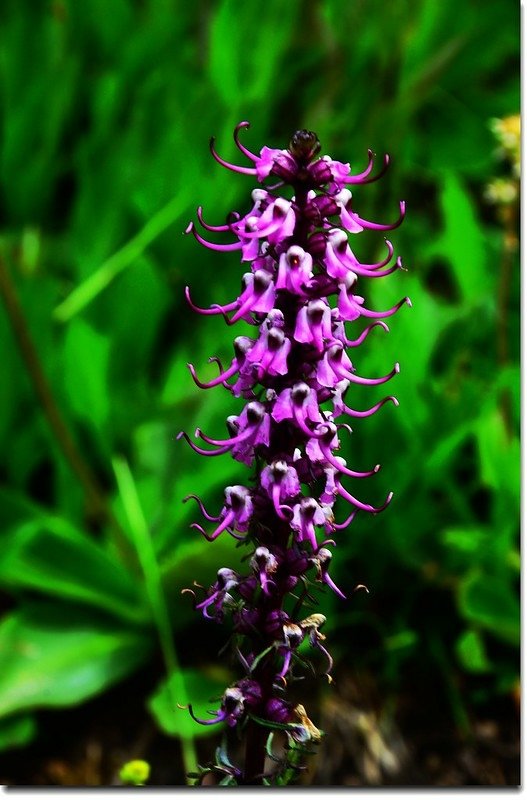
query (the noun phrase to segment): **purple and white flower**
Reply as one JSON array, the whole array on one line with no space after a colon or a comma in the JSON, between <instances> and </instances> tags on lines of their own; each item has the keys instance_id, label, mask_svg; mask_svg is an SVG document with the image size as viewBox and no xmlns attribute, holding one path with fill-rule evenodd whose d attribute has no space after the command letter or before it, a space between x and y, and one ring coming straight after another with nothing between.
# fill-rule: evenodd
<instances>
[{"instance_id":1,"label":"purple and white flower","mask_svg":"<svg viewBox=\"0 0 527 800\"><path fill-rule=\"evenodd\" d=\"M400 273L403 266L390 241L386 241L387 256L379 262L363 263L350 248L349 235L358 236L363 230L384 231L396 229L405 216L405 204L400 202L398 219L393 223L374 223L359 215L359 200L348 188L370 183L382 175L389 162L386 156L380 174L372 176L374 157L369 150L366 169L353 175L350 165L320 154L320 145L314 132L296 131L287 149L265 147L253 154L239 139L248 122L241 122L234 131L235 144L251 166L239 166L223 160L211 139L211 154L220 165L262 184L252 191L252 204L245 216L231 213L224 225L207 224L199 207L197 218L205 236L191 222L186 231L212 251L238 253L244 271L240 295L229 303L198 307L186 287L187 303L200 315L221 315L229 326L242 321L256 328L253 336L239 335L234 341L234 357L225 369L216 357L220 374L206 382L200 381L192 364L187 365L197 386L206 389L221 385L236 398L245 398L245 406L227 418L228 438L211 438L198 428L194 434L210 447L198 447L185 432L180 434L198 454L215 457L227 454L252 469L248 484L226 487L224 504L217 516L210 515L197 495L191 495L213 529L209 534L196 522L192 526L212 541L226 531L249 547L247 575L223 567L204 598L195 606L206 618L232 621L234 654L246 675L226 690L211 720L198 720L205 725L221 722L250 731L260 724L282 723L293 742L317 741L320 735L299 704L295 709L284 693L301 643L305 641L325 658L324 674L330 678L332 659L320 630L326 618L316 613L303 618L302 604L311 583L325 586L343 600L346 596L329 574L336 542L327 537L341 535L358 513L379 514L392 500L391 491L379 506L357 497L341 482L350 478L367 478L377 473L379 465L365 471L354 469L341 454L341 430L352 431L339 417L366 418L378 412L388 401L399 404L392 394L360 411L349 397L357 384L374 387L390 381L399 371L399 364L382 377L361 377L345 349L359 347L374 328L389 329L384 320L411 303L407 296L388 310L371 311L362 294L362 283ZM348 517L336 523L333 509L338 499L349 504ZM252 756L252 774L232 768L241 783L258 780ZM286 604L289 594L303 585L305 591ZM265 752L256 758L263 772Z\"/></svg>"}]
</instances>

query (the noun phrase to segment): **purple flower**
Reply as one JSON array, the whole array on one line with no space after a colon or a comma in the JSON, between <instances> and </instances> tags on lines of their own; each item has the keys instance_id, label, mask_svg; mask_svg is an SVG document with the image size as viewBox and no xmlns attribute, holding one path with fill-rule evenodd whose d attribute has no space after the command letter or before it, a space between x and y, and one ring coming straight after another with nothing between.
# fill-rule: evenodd
<instances>
[{"instance_id":1,"label":"purple flower","mask_svg":"<svg viewBox=\"0 0 527 800\"><path fill-rule=\"evenodd\" d=\"M294 338L297 342L311 345L316 348L319 353L324 352L326 342L331 341L332 337L331 328L331 310L327 300L321 298L310 300L307 304L302 306L297 314L294 332Z\"/></svg>"},{"instance_id":2,"label":"purple flower","mask_svg":"<svg viewBox=\"0 0 527 800\"><path fill-rule=\"evenodd\" d=\"M280 289L285 290L300 297L307 296L306 289L310 280L313 276L313 259L311 255L302 248L294 244L285 252L280 255L278 266L278 270L276 284L276 289Z\"/></svg>"},{"instance_id":3,"label":"purple flower","mask_svg":"<svg viewBox=\"0 0 527 800\"><path fill-rule=\"evenodd\" d=\"M251 566L257 575L263 590L265 594L270 594L270 589L269 585L272 581L271 577L276 571L278 567L278 561L275 555L272 554L267 547L260 546L256 548L255 552L251 560Z\"/></svg>"},{"instance_id":4,"label":"purple flower","mask_svg":"<svg viewBox=\"0 0 527 800\"><path fill-rule=\"evenodd\" d=\"M289 505L286 505L287 501L295 498L301 493L301 487L297 472L294 467L289 465L284 460L279 460L273 462L265 467L262 471L260 479L262 488L266 491L273 503L277 516L284 521L289 521L291 509ZM285 513L288 512L289 516Z\"/></svg>"},{"instance_id":5,"label":"purple flower","mask_svg":"<svg viewBox=\"0 0 527 800\"><path fill-rule=\"evenodd\" d=\"M231 534L235 530L242 532L247 531L248 526L253 510L253 504L250 492L246 487L240 486L230 486L225 489L225 504L220 513L219 517L215 519L207 515L207 518L220 523L212 534L208 535L200 525L193 523L191 527L195 528L202 532L209 541L214 541L225 529L230 530Z\"/></svg>"},{"instance_id":6,"label":"purple flower","mask_svg":"<svg viewBox=\"0 0 527 800\"><path fill-rule=\"evenodd\" d=\"M218 571L216 583L211 588L209 596L194 607L198 610L201 610L203 614L206 618L212 619L208 612L209 608L213 605L215 613L214 616L220 619L223 615L223 609L224 605L234 602L233 597L228 592L239 584L239 576L232 570L228 568L222 568Z\"/></svg>"},{"instance_id":7,"label":"purple flower","mask_svg":"<svg viewBox=\"0 0 527 800\"><path fill-rule=\"evenodd\" d=\"M326 515L323 508L311 497L304 497L301 501L293 507L293 516L291 520L291 528L295 533L297 542L308 542L311 546L313 552L317 552L318 548L315 527L324 525L326 521Z\"/></svg>"},{"instance_id":8,"label":"purple flower","mask_svg":"<svg viewBox=\"0 0 527 800\"><path fill-rule=\"evenodd\" d=\"M220 165L265 184L252 190L250 209L244 216L231 212L225 224L210 225L198 208L198 224L209 233L203 236L192 222L186 230L211 251L238 253L242 265L251 265L243 275L240 295L228 303L199 307L194 304L188 286L185 291L190 306L201 315L221 315L229 326L242 321L254 327L254 335L234 338L234 357L225 369L216 357L218 377L201 383L192 364L188 364L194 382L203 390L222 385L236 398L244 398L245 405L227 418L227 438L212 438L197 428L195 433L209 448L197 446L184 432L180 434L197 453L212 457L228 454L252 469L247 484L226 487L224 504L217 516L210 515L197 495L191 495L213 530L209 533L195 522L192 526L212 541L226 531L251 549L246 558L247 575L223 567L197 608L207 619L231 620L233 654L245 675L225 691L219 708L210 720L198 720L208 725L221 721L247 731L251 742L255 725L280 723L295 746L321 737L301 705L294 707L285 694L293 669L305 662L296 653L302 643L324 660L323 672L329 680L333 662L320 629L326 617L302 609L305 596L311 599L310 583L326 587L343 600L346 596L330 575L336 533L341 535L359 512L378 514L391 502L392 492L378 506L359 498L342 483L350 478L367 478L377 473L379 465L362 472L340 455L342 431L352 432L348 424L336 420L343 415L364 419L378 412L388 401L398 405L392 394L358 410L351 397L356 385L379 386L399 373L399 365L381 377L364 377L357 372L345 348L358 348L374 328L389 329L383 320L411 302L406 297L388 310L370 310L359 287L364 279L387 277L404 269L390 241L386 241L387 256L379 262L363 263L350 248L349 238L367 230L387 231L396 228L404 217L405 205L401 202L399 217L394 223L374 223L361 216L349 186L367 184L379 178L389 164L386 156L380 175L372 176L374 158L370 150L364 171L353 175L350 165L319 154L320 145L314 132L296 131L287 149L265 147L253 154L238 138L248 123L242 121L233 132L237 147L250 166L231 165L218 154L211 139L211 154ZM241 783L257 783L263 775L265 752L249 755L246 768L229 772ZM339 498L349 504L348 517L336 522L333 508Z\"/></svg>"},{"instance_id":9,"label":"purple flower","mask_svg":"<svg viewBox=\"0 0 527 800\"><path fill-rule=\"evenodd\" d=\"M206 725L214 724L225 721L229 727L235 726L244 716L251 707L259 704L261 700L261 690L259 685L256 681L248 679L243 679L233 686L227 689L223 696L220 709L215 712L209 712L214 714L214 718L209 720L202 720L195 717L190 706L190 711L194 719L201 724Z\"/></svg>"}]
</instances>

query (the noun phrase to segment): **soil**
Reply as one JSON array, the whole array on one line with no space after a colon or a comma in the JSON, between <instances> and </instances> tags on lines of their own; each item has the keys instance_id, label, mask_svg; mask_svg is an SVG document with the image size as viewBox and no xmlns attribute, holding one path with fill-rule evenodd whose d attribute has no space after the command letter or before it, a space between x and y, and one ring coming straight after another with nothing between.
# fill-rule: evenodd
<instances>
[{"instance_id":1,"label":"soil","mask_svg":"<svg viewBox=\"0 0 527 800\"><path fill-rule=\"evenodd\" d=\"M316 786L404 786L409 787L518 786L520 782L520 734L518 698L509 695L497 697L480 706L461 724L453 719L441 693L411 675L396 696L380 702L383 695L370 676L364 673L341 670L336 676L335 686L317 694L315 686L302 686L311 699L310 716L326 734L301 779L301 783ZM145 759L151 766L150 786L177 786L185 783L178 741L159 733L143 702L159 680L159 671L151 667L80 707L57 711L42 711L38 716L39 736L31 746L0 754L0 783L9 786L52 786L87 787L120 785L119 770L124 763L135 758ZM197 740L200 763L207 763L219 741L219 735Z\"/></svg>"}]
</instances>

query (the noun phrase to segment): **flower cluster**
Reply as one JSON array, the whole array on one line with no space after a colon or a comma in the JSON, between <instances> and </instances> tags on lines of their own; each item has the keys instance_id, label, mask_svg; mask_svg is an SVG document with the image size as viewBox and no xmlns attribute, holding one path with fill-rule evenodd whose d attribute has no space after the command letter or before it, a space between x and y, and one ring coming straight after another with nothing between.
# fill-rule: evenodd
<instances>
[{"instance_id":1,"label":"flower cluster","mask_svg":"<svg viewBox=\"0 0 527 800\"><path fill-rule=\"evenodd\" d=\"M406 298L389 310L369 310L356 290L359 278L380 278L403 268L388 240L386 258L376 263L361 263L350 247L349 236L365 230L387 231L397 227L404 217L404 202L396 222L381 225L362 218L356 210L350 186L372 182L373 154L364 172L352 176L349 165L319 155L320 145L314 132L296 131L287 150L264 148L255 156L240 142L239 131L249 125L242 121L235 130L235 143L253 166L237 166L224 161L210 144L214 159L237 173L254 176L261 185L252 192L252 208L244 217L232 213L224 225L209 225L198 208L198 223L211 235L228 234L231 241L213 243L191 223L187 229L202 245L218 252L237 252L246 267L239 296L229 304L198 307L186 288L188 304L200 315L221 315L229 326L241 320L254 327L254 335L235 337L233 359L225 369L218 360L219 376L205 383L200 380L193 365L187 365L196 384L203 389L222 385L244 404L237 414L227 417L225 438L213 438L197 428L194 435L206 445L200 447L186 433L180 433L197 453L210 457L226 454L254 469L255 478L245 485L227 486L223 506L216 516L209 513L198 496L193 495L206 522L192 525L211 541L226 533L252 547L248 575L223 567L203 599L196 598L196 608L207 618L222 622L227 614L233 623L236 656L245 675L224 693L219 710L204 725L222 721L231 727L285 727L292 742L315 740L319 734L300 706L295 707L287 698L287 688L306 652L320 653L328 678L333 664L320 629L326 619L320 614L305 615L304 603L312 603L312 584L324 584L342 598L346 596L328 574L336 535L348 526L357 512L379 513L391 502L391 492L378 506L362 501L350 487L348 479L364 479L378 472L379 464L365 470L352 468L339 453L341 434L352 431L344 419L372 415L386 402L398 403L392 395L363 410L351 407L345 398L355 384L375 385L387 383L400 369L397 363L387 375L374 378L358 375L347 351L360 346L375 326L388 329L384 321L410 300ZM237 781L248 783L262 780L264 752L250 755L245 770L237 768ZM339 497L350 505L349 516L337 521L333 509ZM356 323L363 317L369 324L354 338L350 338L345 323ZM248 730L254 748L262 740Z\"/></svg>"}]
</instances>

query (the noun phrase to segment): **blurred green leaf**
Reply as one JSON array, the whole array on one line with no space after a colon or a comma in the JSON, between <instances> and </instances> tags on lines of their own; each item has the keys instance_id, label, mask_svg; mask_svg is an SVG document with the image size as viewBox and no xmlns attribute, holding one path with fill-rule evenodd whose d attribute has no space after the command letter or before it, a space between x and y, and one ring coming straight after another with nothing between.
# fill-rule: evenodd
<instances>
[{"instance_id":1,"label":"blurred green leaf","mask_svg":"<svg viewBox=\"0 0 527 800\"><path fill-rule=\"evenodd\" d=\"M148 624L149 617L137 578L130 574L98 545L57 518L48 517L41 520L35 520L18 527L4 544L3 552L0 556L0 584L15 591L25 590L38 591L62 600L84 603L114 615L134 625Z\"/></svg>"},{"instance_id":2,"label":"blurred green leaf","mask_svg":"<svg viewBox=\"0 0 527 800\"><path fill-rule=\"evenodd\" d=\"M66 298L54 311L55 318L61 322L66 322L77 314L90 303L127 267L142 256L147 247L180 216L185 204L180 195L176 196L154 215L135 236L111 256Z\"/></svg>"},{"instance_id":3,"label":"blurred green leaf","mask_svg":"<svg viewBox=\"0 0 527 800\"><path fill-rule=\"evenodd\" d=\"M459 588L459 600L461 613L467 621L473 622L490 631L496 637L513 645L518 645L520 634L520 620L519 599L514 593L508 580L480 573L473 573L463 579Z\"/></svg>"},{"instance_id":4,"label":"blurred green leaf","mask_svg":"<svg viewBox=\"0 0 527 800\"><path fill-rule=\"evenodd\" d=\"M496 284L496 272L490 269L480 223L477 218L473 203L461 180L452 172L447 172L444 176L441 194L441 207L444 224L444 231L428 249L428 255L441 255L447 258L452 265L455 279L460 289L464 302L473 306L493 290Z\"/></svg>"},{"instance_id":5,"label":"blurred green leaf","mask_svg":"<svg viewBox=\"0 0 527 800\"><path fill-rule=\"evenodd\" d=\"M228 673L220 675L197 669L183 669L180 676L174 674L162 682L147 703L149 709L161 729L166 733L172 736L198 738L212 735L221 730L222 725L201 725L193 720L187 709L180 709L174 704L180 702L176 693L182 676L187 692L187 696L197 717L201 719L214 719L207 711L219 708L221 697L230 681Z\"/></svg>"},{"instance_id":6,"label":"blurred green leaf","mask_svg":"<svg viewBox=\"0 0 527 800\"><path fill-rule=\"evenodd\" d=\"M487 672L491 669L491 665L487 658L483 639L480 633L475 630L467 630L458 639L456 645L456 650L458 658L463 667L469 672L476 673L483 673Z\"/></svg>"},{"instance_id":7,"label":"blurred green leaf","mask_svg":"<svg viewBox=\"0 0 527 800\"><path fill-rule=\"evenodd\" d=\"M35 718L31 715L27 714L16 714L0 720L0 751L23 747L29 744L35 738L37 731L37 726Z\"/></svg>"},{"instance_id":8,"label":"blurred green leaf","mask_svg":"<svg viewBox=\"0 0 527 800\"><path fill-rule=\"evenodd\" d=\"M520 491L520 444L518 438L508 435L502 413L499 408L492 408L481 416L476 430L481 467L482 480L487 485L498 491L504 491L519 501Z\"/></svg>"},{"instance_id":9,"label":"blurred green leaf","mask_svg":"<svg viewBox=\"0 0 527 800\"><path fill-rule=\"evenodd\" d=\"M418 641L418 636L415 631L407 629L409 630L403 630L393 634L385 640L385 648L389 651L400 651L414 646Z\"/></svg>"},{"instance_id":10,"label":"blurred green leaf","mask_svg":"<svg viewBox=\"0 0 527 800\"><path fill-rule=\"evenodd\" d=\"M210 77L215 87L226 106L232 105L233 100L243 101L245 105L252 102L265 100L272 88L282 53L290 39L292 29L297 13L297 8L294 3L284 4L279 0L269 0L259 8L259 22L255 25L254 10L251 6L237 3L233 0L222 0L212 22L210 45ZM272 57L270 57L268 33L272 26L273 31L272 48ZM251 43L248 48L247 33L251 30ZM279 25L273 24L276 19L281 20Z\"/></svg>"},{"instance_id":11,"label":"blurred green leaf","mask_svg":"<svg viewBox=\"0 0 527 800\"><path fill-rule=\"evenodd\" d=\"M107 376L110 343L107 338L96 331L84 320L76 319L69 326L66 334L64 346L64 383L71 407L80 418L88 420L100 429L106 421L109 406Z\"/></svg>"},{"instance_id":12,"label":"blurred green leaf","mask_svg":"<svg viewBox=\"0 0 527 800\"><path fill-rule=\"evenodd\" d=\"M489 536L488 532L480 528L474 527L472 528L450 528L442 532L442 537L443 541L447 547L460 551L470 556L482 551L481 550Z\"/></svg>"},{"instance_id":13,"label":"blurred green leaf","mask_svg":"<svg viewBox=\"0 0 527 800\"><path fill-rule=\"evenodd\" d=\"M422 392L422 385L428 381L431 357L438 337L453 318L453 311L424 290L417 274L410 271L402 275L400 282L376 281L374 286L368 287L372 298L370 307L381 310L388 308L406 295L412 299L412 307L403 306L390 324L390 331L387 336L380 332L375 339L372 332L371 351L368 358L369 371L378 370L381 375L389 369L389 358L400 362L402 374L392 381L393 391L397 396L402 407L398 413L400 423L414 433L417 425L425 425L429 412L427 398ZM412 414L404 413L404 409L412 406Z\"/></svg>"},{"instance_id":14,"label":"blurred green leaf","mask_svg":"<svg viewBox=\"0 0 527 800\"><path fill-rule=\"evenodd\" d=\"M7 615L0 625L0 718L27 709L69 705L81 702L108 687L133 671L148 658L152 646L149 637L137 631L121 629L96 621L71 605L68 609L63 602L24 608Z\"/></svg>"}]
</instances>

